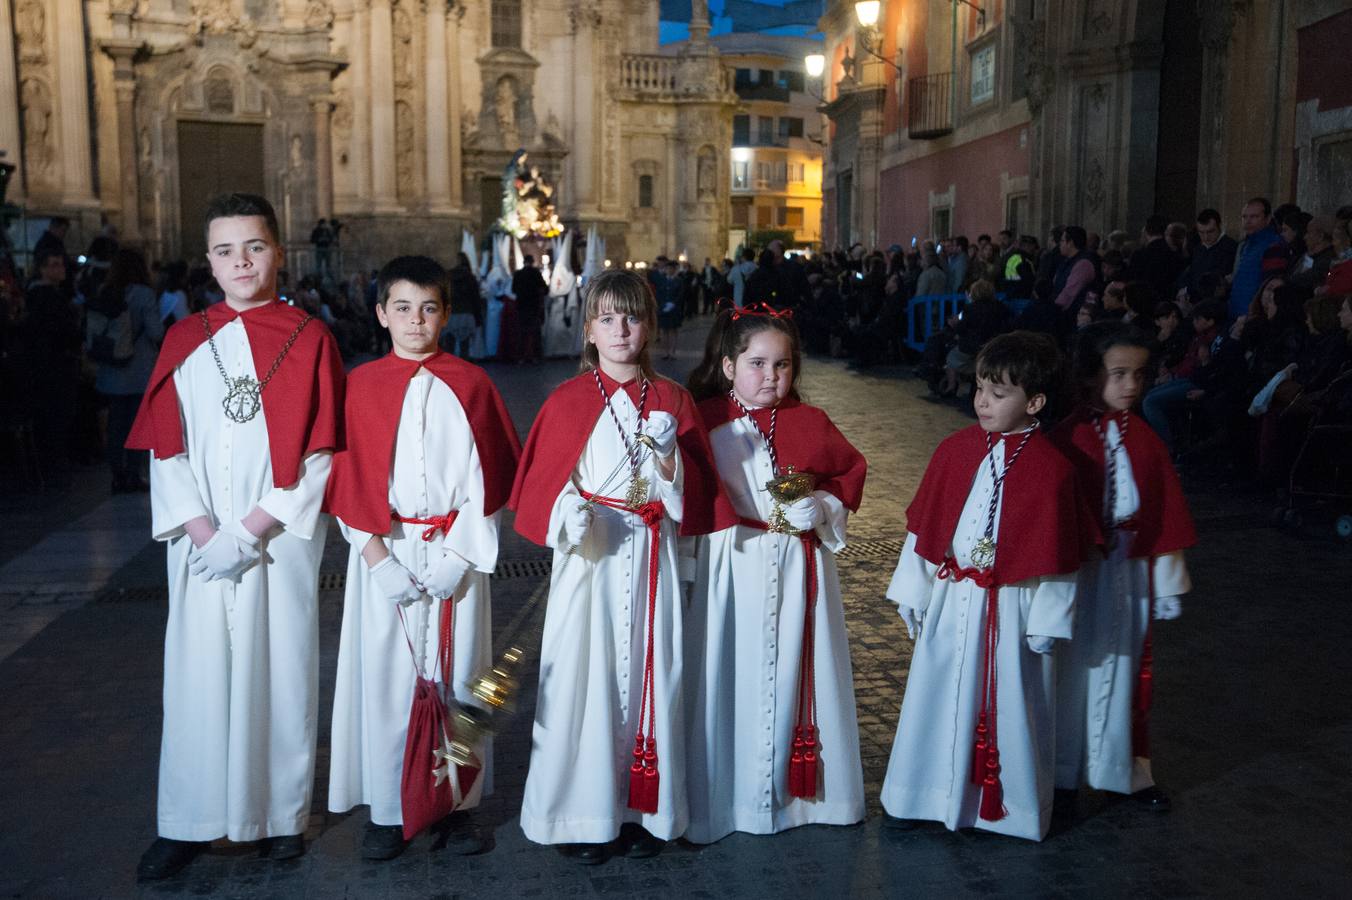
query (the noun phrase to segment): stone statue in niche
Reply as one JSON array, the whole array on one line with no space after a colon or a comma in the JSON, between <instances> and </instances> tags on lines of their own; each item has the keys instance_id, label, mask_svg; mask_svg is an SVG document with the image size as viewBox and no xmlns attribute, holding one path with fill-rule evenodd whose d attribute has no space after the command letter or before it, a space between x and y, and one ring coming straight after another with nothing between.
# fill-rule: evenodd
<instances>
[{"instance_id":1,"label":"stone statue in niche","mask_svg":"<svg viewBox=\"0 0 1352 900\"><path fill-rule=\"evenodd\" d=\"M710 200L715 199L717 192L716 155L712 148L705 146L699 152L697 160L697 176L696 180L697 194L697 200Z\"/></svg>"},{"instance_id":2,"label":"stone statue in niche","mask_svg":"<svg viewBox=\"0 0 1352 900\"><path fill-rule=\"evenodd\" d=\"M510 76L503 76L497 83L495 91L494 105L497 128L502 141L502 146L506 148L516 148L520 142L520 135L517 120L517 88L515 80Z\"/></svg>"},{"instance_id":3,"label":"stone statue in niche","mask_svg":"<svg viewBox=\"0 0 1352 900\"><path fill-rule=\"evenodd\" d=\"M304 167L303 142L302 138L298 135L293 135L290 141L289 152L289 161L291 170L298 170Z\"/></svg>"},{"instance_id":4,"label":"stone statue in niche","mask_svg":"<svg viewBox=\"0 0 1352 900\"><path fill-rule=\"evenodd\" d=\"M52 169L54 151L51 130L52 107L46 86L40 81L31 78L23 81L21 89L21 100L25 142L25 161L29 176L44 182L48 180Z\"/></svg>"}]
</instances>

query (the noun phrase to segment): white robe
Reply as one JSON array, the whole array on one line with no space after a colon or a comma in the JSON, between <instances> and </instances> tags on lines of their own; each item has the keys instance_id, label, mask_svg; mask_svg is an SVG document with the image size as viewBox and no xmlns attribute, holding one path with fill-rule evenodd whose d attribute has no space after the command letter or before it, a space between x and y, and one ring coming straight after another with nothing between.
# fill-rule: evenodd
<instances>
[{"instance_id":1,"label":"white robe","mask_svg":"<svg viewBox=\"0 0 1352 900\"><path fill-rule=\"evenodd\" d=\"M305 832L314 774L318 688L317 578L327 529L320 507L332 459L327 451L304 458L297 483L286 488L274 487L264 410L242 425L225 418L221 404L227 389L205 342L173 373L183 422L186 453L150 463L153 538L167 541L169 609L165 643L163 732L159 776L158 834L176 840L204 841L226 836L238 842ZM239 580L205 582L187 571L192 544L182 525L204 514L217 526L237 521L259 505L282 523L282 529L261 541L262 561L244 572ZM237 317L214 335L221 358L231 377L257 376L243 323Z\"/></svg>"},{"instance_id":2,"label":"white robe","mask_svg":"<svg viewBox=\"0 0 1352 900\"><path fill-rule=\"evenodd\" d=\"M1132 756L1132 709L1142 649L1151 611L1150 577L1153 566L1154 596L1175 596L1189 592L1191 583L1181 550L1146 560L1127 558L1133 534L1119 530L1112 550L1105 559L1093 558L1081 569L1077 581L1075 640L1057 648L1057 700L1056 787L1074 789L1085 783L1094 788L1122 793L1136 792L1154 785L1149 758ZM1128 454L1122 444L1117 422L1109 419L1106 432L1115 455L1116 490L1111 494L1105 481L1104 508L1113 497L1113 520L1122 520L1137 514L1139 494Z\"/></svg>"},{"instance_id":3,"label":"white robe","mask_svg":"<svg viewBox=\"0 0 1352 900\"><path fill-rule=\"evenodd\" d=\"M498 555L498 515L483 516L483 478L478 451L467 417L453 390L425 369L417 370L404 394L389 478L389 505L406 517L424 518L461 510L449 533L422 541L425 526L392 522L386 544L392 555L417 577L447 548L473 564L456 594L452 687L459 702L470 702L468 681L491 663L491 609L489 579ZM370 805L372 822L381 825L402 825L400 788L406 735L416 677L414 663L396 605L374 593L373 578L360 553L372 535L339 522L351 545L336 678L331 743L329 810L343 813L358 805ZM402 608L407 629L425 675L439 682L446 678L437 672L437 650L442 603L427 596ZM492 789L491 738L476 749L486 767L458 808L474 808Z\"/></svg>"},{"instance_id":4,"label":"white robe","mask_svg":"<svg viewBox=\"0 0 1352 900\"><path fill-rule=\"evenodd\" d=\"M1040 841L1049 827L1053 792L1054 657L1034 653L1027 648L1026 635L1071 638L1075 574L1031 579L1000 589L997 658L998 743L1004 804L1009 814L995 822L978 819L980 788L971 782L976 727L983 694L986 592L971 581L936 580L937 567L917 555L915 534L907 537L886 597L924 614L906 685L900 720L881 794L884 809L894 817L942 821L950 830L966 826ZM971 567L970 550L984 533L993 486L990 462L983 456L952 539L951 552L962 567ZM1003 468L1005 441L994 442L996 468ZM1001 510L996 509L997 553Z\"/></svg>"},{"instance_id":5,"label":"white robe","mask_svg":"<svg viewBox=\"0 0 1352 900\"><path fill-rule=\"evenodd\" d=\"M700 540L695 591L687 621L687 702L690 710L689 765L690 824L686 837L698 843L714 842L734 831L768 834L805 824L851 824L864 819L865 807L856 710L848 640L834 555L845 547L848 510L833 494L817 491L827 518L815 529L823 544L816 550L818 591L814 615L815 696L820 743L820 789L814 800L788 796L788 754L797 720L798 687L806 599L804 554L798 537L735 526ZM759 430L744 416L714 430L710 438L718 470L738 515L767 522L773 502L763 487L773 473Z\"/></svg>"},{"instance_id":6,"label":"white robe","mask_svg":"<svg viewBox=\"0 0 1352 900\"><path fill-rule=\"evenodd\" d=\"M678 450L676 470L671 482L661 480L649 453L641 471L650 483L649 499L660 499L668 512L661 525L659 581L656 604L654 661L659 797L657 814L646 814L627 808L631 755L639 723L647 629L649 529L637 515L597 505L582 545L569 554L563 526L565 512L582 502L577 486L594 493L626 454L613 419L602 409L571 478L554 502L550 516L547 544L554 549L551 583L540 654L540 674L530 763L520 821L527 838L538 843L603 843L617 838L621 824L636 821L660 839L673 839L685 832L687 821L684 715L682 693L683 604L677 576L677 530L683 514L683 468ZM638 412L625 391L616 390L610 400L628 435L639 430ZM628 469L603 492L622 499L628 490Z\"/></svg>"},{"instance_id":7,"label":"white robe","mask_svg":"<svg viewBox=\"0 0 1352 900\"><path fill-rule=\"evenodd\" d=\"M572 287L564 293L552 294L546 299L545 320L543 326L543 355L547 358L577 356L580 334L582 330L583 311L575 278Z\"/></svg>"}]
</instances>

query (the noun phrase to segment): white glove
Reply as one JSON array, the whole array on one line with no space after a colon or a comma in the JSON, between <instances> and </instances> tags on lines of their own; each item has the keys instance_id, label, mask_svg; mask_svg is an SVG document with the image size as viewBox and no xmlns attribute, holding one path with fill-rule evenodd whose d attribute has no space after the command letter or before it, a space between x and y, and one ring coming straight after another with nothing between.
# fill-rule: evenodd
<instances>
[{"instance_id":1,"label":"white glove","mask_svg":"<svg viewBox=\"0 0 1352 900\"><path fill-rule=\"evenodd\" d=\"M581 504L566 512L564 518L565 539L569 547L575 548L580 546L591 524L593 515L591 507L585 504Z\"/></svg>"},{"instance_id":2,"label":"white glove","mask_svg":"<svg viewBox=\"0 0 1352 900\"><path fill-rule=\"evenodd\" d=\"M446 550L440 559L430 564L424 572L422 578L422 586L427 593L436 598L441 599L454 597L466 575L472 567L471 563L453 551Z\"/></svg>"},{"instance_id":3,"label":"white glove","mask_svg":"<svg viewBox=\"0 0 1352 900\"><path fill-rule=\"evenodd\" d=\"M191 574L198 576L205 582L216 580L237 580L241 574L257 562L260 557L256 539L252 545L235 534L220 528L205 545L192 551L189 556L189 570Z\"/></svg>"},{"instance_id":4,"label":"white glove","mask_svg":"<svg viewBox=\"0 0 1352 900\"><path fill-rule=\"evenodd\" d=\"M904 605L899 605L898 610L908 634L909 638L914 641L920 633L923 614L915 609Z\"/></svg>"},{"instance_id":5,"label":"white glove","mask_svg":"<svg viewBox=\"0 0 1352 900\"><path fill-rule=\"evenodd\" d=\"M415 582L412 573L391 554L369 569L371 577L380 596L394 603L406 604L418 600L422 593Z\"/></svg>"},{"instance_id":6,"label":"white glove","mask_svg":"<svg viewBox=\"0 0 1352 900\"><path fill-rule=\"evenodd\" d=\"M1177 619L1181 614L1181 598L1175 595L1157 597L1154 602L1154 619L1159 620L1170 620Z\"/></svg>"},{"instance_id":7,"label":"white glove","mask_svg":"<svg viewBox=\"0 0 1352 900\"><path fill-rule=\"evenodd\" d=\"M1051 651L1055 642L1055 638L1049 636L1035 635L1029 634L1026 639L1029 648L1032 652L1045 655Z\"/></svg>"},{"instance_id":8,"label":"white glove","mask_svg":"<svg viewBox=\"0 0 1352 900\"><path fill-rule=\"evenodd\" d=\"M656 411L649 414L642 426L641 433L649 437L653 441L655 454L662 459L669 458L675 450L677 435L677 426L676 419L671 414L660 411Z\"/></svg>"},{"instance_id":9,"label":"white glove","mask_svg":"<svg viewBox=\"0 0 1352 900\"><path fill-rule=\"evenodd\" d=\"M797 531L802 532L810 531L824 520L824 511L820 501L815 495L808 495L790 504L784 511L785 520Z\"/></svg>"}]
</instances>

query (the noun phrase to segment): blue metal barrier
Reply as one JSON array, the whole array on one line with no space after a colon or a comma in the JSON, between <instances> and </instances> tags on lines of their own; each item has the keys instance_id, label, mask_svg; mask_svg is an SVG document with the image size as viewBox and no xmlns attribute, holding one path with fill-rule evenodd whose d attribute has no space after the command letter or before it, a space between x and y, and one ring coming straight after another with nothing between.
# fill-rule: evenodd
<instances>
[{"instance_id":1,"label":"blue metal barrier","mask_svg":"<svg viewBox=\"0 0 1352 900\"><path fill-rule=\"evenodd\" d=\"M958 313L966 302L966 293L917 296L908 301L906 312L907 330L905 344L916 352L922 352L929 339L944 328L949 317ZM997 298L1009 308L1013 317L1017 318L1027 307L1031 301L1023 298L1008 299L1005 294L997 294Z\"/></svg>"}]
</instances>

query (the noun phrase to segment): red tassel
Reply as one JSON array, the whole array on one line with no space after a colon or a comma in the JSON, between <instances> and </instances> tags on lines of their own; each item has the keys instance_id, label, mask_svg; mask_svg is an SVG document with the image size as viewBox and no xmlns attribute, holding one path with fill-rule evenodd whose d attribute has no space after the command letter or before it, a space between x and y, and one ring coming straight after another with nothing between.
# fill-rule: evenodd
<instances>
[{"instance_id":1,"label":"red tassel","mask_svg":"<svg viewBox=\"0 0 1352 900\"><path fill-rule=\"evenodd\" d=\"M643 772L641 794L641 804L638 808L639 811L650 814L655 814L658 809L658 802L660 775L657 766L657 757L655 749L655 739L650 738L647 742L647 749L643 756Z\"/></svg>"},{"instance_id":2,"label":"red tassel","mask_svg":"<svg viewBox=\"0 0 1352 900\"><path fill-rule=\"evenodd\" d=\"M804 744L801 727L796 727L792 747L789 765L788 782L788 792L791 797L803 797L803 786Z\"/></svg>"},{"instance_id":3,"label":"red tassel","mask_svg":"<svg viewBox=\"0 0 1352 900\"><path fill-rule=\"evenodd\" d=\"M999 821L1007 815L1003 805L1003 791L1000 779L1000 767L998 750L992 750L987 753L986 768L986 773L981 786L982 793L979 811L979 817L986 821Z\"/></svg>"},{"instance_id":4,"label":"red tassel","mask_svg":"<svg viewBox=\"0 0 1352 900\"><path fill-rule=\"evenodd\" d=\"M800 786L803 792L797 796L808 798L816 798L818 782L818 766L819 758L816 751L818 745L815 739L815 727L807 726L807 738L804 742L802 776Z\"/></svg>"},{"instance_id":5,"label":"red tassel","mask_svg":"<svg viewBox=\"0 0 1352 900\"><path fill-rule=\"evenodd\" d=\"M988 749L988 733L986 712L980 714L976 732L973 763L971 773L971 782L975 785L982 785L986 776L986 772Z\"/></svg>"},{"instance_id":6,"label":"red tassel","mask_svg":"<svg viewBox=\"0 0 1352 900\"><path fill-rule=\"evenodd\" d=\"M644 795L644 760L643 739L641 734L636 737L635 747L632 753L634 760L629 769L629 784L628 805L630 809L642 810Z\"/></svg>"}]
</instances>

